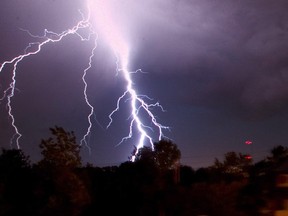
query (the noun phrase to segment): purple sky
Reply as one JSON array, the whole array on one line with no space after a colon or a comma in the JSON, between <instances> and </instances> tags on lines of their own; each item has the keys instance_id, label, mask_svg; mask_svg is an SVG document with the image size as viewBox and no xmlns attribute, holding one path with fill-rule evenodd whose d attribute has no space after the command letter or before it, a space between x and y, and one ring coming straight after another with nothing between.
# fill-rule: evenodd
<instances>
[{"instance_id":1,"label":"purple sky","mask_svg":"<svg viewBox=\"0 0 288 216\"><path fill-rule=\"evenodd\" d=\"M168 0L148 1L123 0L120 4L114 0L114 15L131 49L129 70L142 69L145 73L134 74L133 79L139 94L145 94L162 104L166 112L152 110L160 123L171 127L171 131L164 131L165 135L178 145L182 153L182 163L194 167L211 165L216 157L221 158L227 151L233 151L252 154L256 161L264 158L275 145L288 145L288 16L288 2L284 0L243 0L239 1L223 0L216 1L200 0ZM90 108L84 102L82 78L94 41L84 42L75 36L69 36L59 43L45 45L39 54L25 59L18 67L16 78L16 91L12 103L17 126L23 136L20 141L21 148L36 161L40 159L39 146L41 139L50 137L48 128L57 125L74 131L80 141L88 127L87 116ZM127 109L128 104L124 103L110 128L105 128L109 120L108 116L115 107L117 99L125 87L124 81L115 75L115 57L103 38L99 35L98 44L93 61L93 67L87 76L89 100L95 108L95 119L89 143L92 151L90 156L85 146L82 151L82 160L99 166L116 165L126 160L133 149L133 139L116 147L121 138L128 133ZM27 29L34 35L43 35L44 28L59 33L71 27L81 19L80 9L85 15L86 9L85 1L45 0L1 0L0 5L0 59L1 63L23 53L26 46L36 39L20 29ZM0 103L0 145L8 149L13 130L7 111L6 99ZM0 98L11 81L11 68L7 67L0 72ZM252 146L245 146L246 139L254 141Z\"/></svg>"}]
</instances>

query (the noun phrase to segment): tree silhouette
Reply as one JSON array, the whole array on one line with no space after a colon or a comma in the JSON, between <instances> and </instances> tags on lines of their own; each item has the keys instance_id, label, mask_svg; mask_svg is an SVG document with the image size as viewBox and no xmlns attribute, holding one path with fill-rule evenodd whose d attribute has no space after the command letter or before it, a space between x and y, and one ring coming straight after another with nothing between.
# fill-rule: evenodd
<instances>
[{"instance_id":1,"label":"tree silhouette","mask_svg":"<svg viewBox=\"0 0 288 216\"><path fill-rule=\"evenodd\" d=\"M40 185L38 189L42 191L44 195L41 198L45 200L40 209L40 215L46 216L51 215L57 216L64 215L78 216L82 214L84 207L90 203L90 197L87 186L82 178L78 173L81 165L81 161L80 152L81 146L76 143L76 138L73 132L68 132L61 127L54 126L56 127L50 129L53 137L41 141L40 147L42 150L43 159L38 164L38 172L41 176L42 184L47 186L51 189L48 190Z\"/></svg>"},{"instance_id":2,"label":"tree silhouette","mask_svg":"<svg viewBox=\"0 0 288 216\"><path fill-rule=\"evenodd\" d=\"M227 181L241 180L241 179L249 177L250 172L249 172L252 165L252 161L251 159L247 159L246 155L241 153L237 153L232 151L233 152L228 152L224 155L224 159L222 163L219 159L215 158L214 165L209 168L212 172L215 178L214 180L218 179L218 181L224 180L223 179L223 178Z\"/></svg>"},{"instance_id":3,"label":"tree silhouette","mask_svg":"<svg viewBox=\"0 0 288 216\"><path fill-rule=\"evenodd\" d=\"M29 157L25 155L21 149L9 149L11 150L2 149L2 153L0 156L0 169L15 170L15 169L28 168L30 167L30 162Z\"/></svg>"},{"instance_id":4,"label":"tree silhouette","mask_svg":"<svg viewBox=\"0 0 288 216\"><path fill-rule=\"evenodd\" d=\"M155 157L155 152L153 152L152 148L147 146L143 146L145 147L140 148L137 155L135 155L135 162L144 162L151 165L156 165L155 162L156 164Z\"/></svg>"},{"instance_id":5,"label":"tree silhouette","mask_svg":"<svg viewBox=\"0 0 288 216\"><path fill-rule=\"evenodd\" d=\"M163 170L165 170L174 169L179 161L181 157L181 153L176 144L174 143L170 140L161 140L158 142L154 143L155 153L156 163L159 168Z\"/></svg>"},{"instance_id":6,"label":"tree silhouette","mask_svg":"<svg viewBox=\"0 0 288 216\"><path fill-rule=\"evenodd\" d=\"M39 162L39 166L40 165L56 167L78 167L81 165L81 161L80 152L81 146L76 143L76 138L73 132L69 132L65 131L62 127L55 126L55 128L50 128L51 133L54 137L49 138L41 141L40 147L42 150L41 154L43 155L43 159Z\"/></svg>"},{"instance_id":7,"label":"tree silhouette","mask_svg":"<svg viewBox=\"0 0 288 216\"><path fill-rule=\"evenodd\" d=\"M273 163L281 163L286 160L287 160L288 156L288 148L286 147L284 147L280 145L278 145L271 149L271 156L269 156L267 157L268 161L272 162Z\"/></svg>"},{"instance_id":8,"label":"tree silhouette","mask_svg":"<svg viewBox=\"0 0 288 216\"><path fill-rule=\"evenodd\" d=\"M181 155L181 153L176 144L169 140L160 140L159 142L155 142L154 145L154 151L149 147L145 146L141 148L140 148L138 153L135 157L135 161L146 161L147 163L154 164L160 169L163 170L167 170L175 168L175 167L178 161L179 162Z\"/></svg>"},{"instance_id":9,"label":"tree silhouette","mask_svg":"<svg viewBox=\"0 0 288 216\"><path fill-rule=\"evenodd\" d=\"M30 212L33 205L31 201L33 184L32 185L33 177L31 174L31 169L29 157L24 154L22 150L18 149L9 149L11 150L2 149L2 153L0 156L0 215L20 215L23 211ZM30 213L26 215L31 215Z\"/></svg>"}]
</instances>

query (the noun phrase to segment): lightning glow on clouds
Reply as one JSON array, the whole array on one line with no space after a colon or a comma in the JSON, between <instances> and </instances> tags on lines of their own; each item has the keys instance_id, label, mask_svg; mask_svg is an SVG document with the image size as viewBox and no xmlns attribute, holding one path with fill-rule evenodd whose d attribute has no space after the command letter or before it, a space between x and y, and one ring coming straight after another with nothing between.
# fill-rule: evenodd
<instances>
[{"instance_id":1,"label":"lightning glow on clouds","mask_svg":"<svg viewBox=\"0 0 288 216\"><path fill-rule=\"evenodd\" d=\"M132 73L128 71L129 57L129 51L128 44L125 38L123 31L121 31L121 23L117 23L115 17L113 17L113 8L115 11L115 2L111 1L101 1L95 3L95 1L90 1L89 6L92 10L93 16L95 20L97 28L100 30L99 34L101 34L105 40L110 45L114 52L117 60L117 72L122 73L126 82L126 91L118 99L116 108L112 112L109 116L110 121L107 127L109 127L113 121L112 117L115 112L119 110L121 100L128 96L130 101L131 117L129 135L122 139L121 143L127 139L132 138L133 134L133 130L134 124L136 127L140 137L137 145L135 154L137 154L139 149L145 145L145 139L147 139L153 148L153 140L146 131L148 129L153 129L145 125L142 121L138 112L142 109L148 116L151 120L152 124L158 129L159 135L158 139L160 140L163 136L162 129L167 129L169 128L158 123L154 115L150 110L151 107L158 107L163 110L162 106L158 103L152 104L148 104L144 101L144 97L139 96L134 88L132 79L130 75ZM134 154L131 159L134 160Z\"/></svg>"},{"instance_id":2,"label":"lightning glow on clouds","mask_svg":"<svg viewBox=\"0 0 288 216\"><path fill-rule=\"evenodd\" d=\"M98 40L98 36L102 38L110 47L115 52L116 66L116 75L121 75L126 83L126 89L117 101L116 107L109 116L110 120L107 129L113 123L113 116L115 112L119 111L122 100L130 101L130 118L129 134L122 139L121 143L126 140L133 137L136 129L138 138L135 155L140 148L149 143L153 147L153 138L149 135L148 131L158 130L158 139L160 140L163 136L163 129L170 129L158 123L154 115L151 110L156 107L163 111L162 107L158 102L154 103L146 103L146 99L150 99L148 96L138 95L131 76L132 72L128 71L129 61L129 48L128 43L132 47L134 45L129 43L129 38L126 36L127 32L121 29L125 29L125 25L115 15L115 11L119 10L115 6L115 1L87 1L88 10L88 14L82 14L82 20L78 22L75 26L60 33L53 32L45 29L43 36L33 35L28 30L24 30L38 42L32 42L25 48L24 53L2 63L0 69L0 74L7 65L12 65L12 80L9 87L4 92L1 101L7 98L8 115L11 119L11 124L15 132L11 140L11 147L14 141L19 149L20 147L19 141L22 136L19 129L15 123L15 118L13 114L13 109L11 101L13 97L16 88L17 74L17 70L22 60L38 54L46 45L59 42L65 39L69 35L76 35L83 41L94 40L94 45L91 49L91 53L88 60L88 64L86 68L83 72L82 80L84 84L84 88L83 92L87 106L91 109L87 118L89 125L86 133L81 140L81 144L85 143L85 145L89 148L87 139L92 131L92 117L95 111L93 105L89 102L89 98L87 94L88 85L86 79L87 72L93 69L92 64ZM145 112L145 117L150 119L150 126L145 125L141 118ZM86 37L80 33L87 30ZM133 161L135 154L132 158Z\"/></svg>"}]
</instances>

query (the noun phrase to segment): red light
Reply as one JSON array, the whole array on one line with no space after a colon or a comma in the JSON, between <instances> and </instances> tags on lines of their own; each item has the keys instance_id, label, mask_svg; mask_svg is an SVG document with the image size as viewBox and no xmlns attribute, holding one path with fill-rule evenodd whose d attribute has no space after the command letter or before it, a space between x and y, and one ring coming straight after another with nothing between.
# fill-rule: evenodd
<instances>
[{"instance_id":1,"label":"red light","mask_svg":"<svg viewBox=\"0 0 288 216\"><path fill-rule=\"evenodd\" d=\"M246 154L245 159L250 160L252 159L252 156L251 155L247 155Z\"/></svg>"},{"instance_id":2,"label":"red light","mask_svg":"<svg viewBox=\"0 0 288 216\"><path fill-rule=\"evenodd\" d=\"M246 141L245 142L246 145L251 145L252 143L253 142L248 140Z\"/></svg>"}]
</instances>

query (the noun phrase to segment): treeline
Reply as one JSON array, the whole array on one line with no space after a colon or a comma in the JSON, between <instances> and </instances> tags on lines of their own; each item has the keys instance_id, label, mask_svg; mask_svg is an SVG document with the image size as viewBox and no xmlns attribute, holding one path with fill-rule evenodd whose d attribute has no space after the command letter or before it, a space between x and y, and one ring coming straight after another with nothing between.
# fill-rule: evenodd
<instances>
[{"instance_id":1,"label":"treeline","mask_svg":"<svg viewBox=\"0 0 288 216\"><path fill-rule=\"evenodd\" d=\"M274 204L277 196L277 191L275 187L275 179L280 167L288 161L288 149L280 145L273 148L268 156L258 163L253 163L252 159L241 153L229 152L225 154L223 162L216 158L212 166L195 170L191 167L179 164L181 153L176 144L168 140L162 140L156 143L153 150L147 147L140 149L135 156L135 150L130 157L134 162L127 161L118 166L96 167L90 164L81 165L80 146L76 143L75 133L65 131L62 127L51 128L52 137L48 139L42 140L40 146L43 159L33 165L22 150L15 149L9 150L3 149L0 158L0 215L81 216L111 215L156 216L191 216L204 215L223 216L270 215L276 208Z\"/></svg>"}]
</instances>

